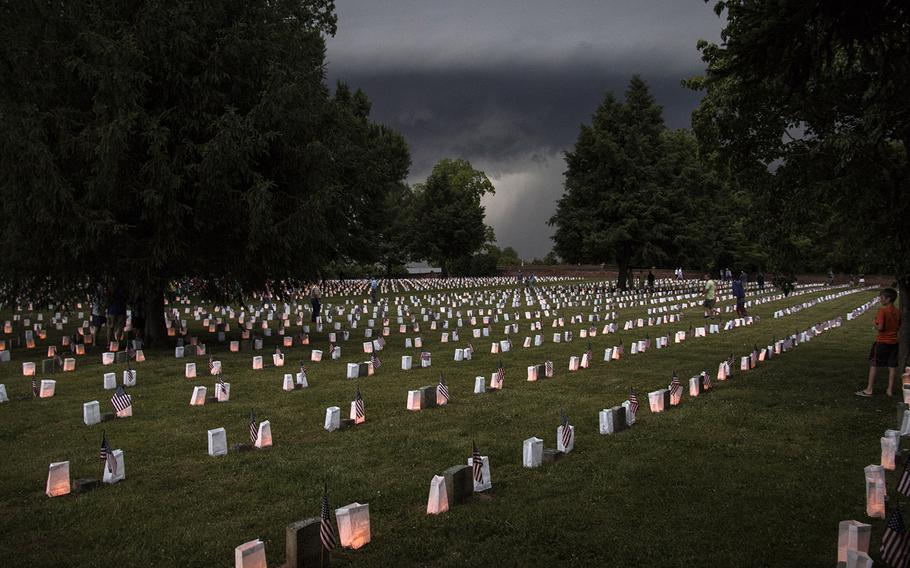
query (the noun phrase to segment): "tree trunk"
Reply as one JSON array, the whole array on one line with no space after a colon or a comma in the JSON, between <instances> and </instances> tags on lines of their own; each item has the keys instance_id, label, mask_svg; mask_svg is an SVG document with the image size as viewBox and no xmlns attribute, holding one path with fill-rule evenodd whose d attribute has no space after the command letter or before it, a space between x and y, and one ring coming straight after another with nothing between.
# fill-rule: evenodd
<instances>
[{"instance_id":1,"label":"tree trunk","mask_svg":"<svg viewBox=\"0 0 910 568\"><path fill-rule=\"evenodd\" d=\"M628 286L628 263L627 259L623 258L617 258L618 274L618 284L619 290L623 291L627 290Z\"/></svg>"},{"instance_id":2,"label":"tree trunk","mask_svg":"<svg viewBox=\"0 0 910 568\"><path fill-rule=\"evenodd\" d=\"M153 280L147 283L143 290L146 321L144 329L143 344L149 346L162 343L166 339L167 335L164 317L164 282Z\"/></svg>"},{"instance_id":3,"label":"tree trunk","mask_svg":"<svg viewBox=\"0 0 910 568\"><path fill-rule=\"evenodd\" d=\"M903 373L903 367L908 364L908 356L910 356L910 277L898 278L898 285L901 320L901 325L899 337L899 371Z\"/></svg>"}]
</instances>

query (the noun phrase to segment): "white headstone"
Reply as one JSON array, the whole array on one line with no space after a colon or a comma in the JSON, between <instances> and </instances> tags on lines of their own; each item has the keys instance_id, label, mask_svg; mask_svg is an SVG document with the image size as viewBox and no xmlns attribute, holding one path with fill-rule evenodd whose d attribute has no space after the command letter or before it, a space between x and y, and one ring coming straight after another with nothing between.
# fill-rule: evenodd
<instances>
[{"instance_id":1,"label":"white headstone","mask_svg":"<svg viewBox=\"0 0 910 568\"><path fill-rule=\"evenodd\" d=\"M326 411L324 428L329 432L334 431L340 428L340 408L336 406L327 407Z\"/></svg>"},{"instance_id":2,"label":"white headstone","mask_svg":"<svg viewBox=\"0 0 910 568\"><path fill-rule=\"evenodd\" d=\"M227 442L225 429L223 428L208 430L208 452L210 456L218 456L227 454Z\"/></svg>"},{"instance_id":3,"label":"white headstone","mask_svg":"<svg viewBox=\"0 0 910 568\"><path fill-rule=\"evenodd\" d=\"M101 422L100 405L98 401L92 401L83 404L83 420L86 425L93 425Z\"/></svg>"},{"instance_id":4,"label":"white headstone","mask_svg":"<svg viewBox=\"0 0 910 568\"><path fill-rule=\"evenodd\" d=\"M523 466L526 468L534 468L540 466L542 462L543 448L543 439L532 437L525 440L523 444Z\"/></svg>"}]
</instances>

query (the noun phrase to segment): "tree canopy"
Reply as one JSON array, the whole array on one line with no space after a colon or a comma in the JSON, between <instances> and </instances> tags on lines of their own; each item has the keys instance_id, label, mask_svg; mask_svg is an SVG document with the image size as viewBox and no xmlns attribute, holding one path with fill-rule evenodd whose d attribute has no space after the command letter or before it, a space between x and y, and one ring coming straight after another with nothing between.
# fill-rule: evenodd
<instances>
[{"instance_id":1,"label":"tree canopy","mask_svg":"<svg viewBox=\"0 0 910 568\"><path fill-rule=\"evenodd\" d=\"M713 237L699 221L709 212L710 192L716 186L699 163L694 139L686 131L669 131L664 125L661 107L657 105L646 84L639 76L631 79L623 101L619 101L609 92L592 117L592 125L583 125L573 150L566 153L565 190L549 223L556 227L554 251L567 262L616 263L619 268L619 286L627 286L628 268L634 264L647 265L686 261L707 264L713 261L713 248L707 244Z\"/></svg>"},{"instance_id":2,"label":"tree canopy","mask_svg":"<svg viewBox=\"0 0 910 568\"><path fill-rule=\"evenodd\" d=\"M481 202L482 197L495 191L493 184L482 171L475 170L467 160L445 158L437 163L425 182L414 185L410 233L414 256L438 263L447 274L457 260L461 266L466 259L470 259L486 242L494 240L492 229L484 223L485 210Z\"/></svg>"},{"instance_id":3,"label":"tree canopy","mask_svg":"<svg viewBox=\"0 0 910 568\"><path fill-rule=\"evenodd\" d=\"M245 0L241 2L82 2L7 2L0 7L0 200L0 243L6 252L0 259L8 296L48 299L65 296L93 281L110 281L142 291L150 314L161 306L161 293L167 280L185 276L202 277L213 297L261 287L270 279L315 277L322 265L335 256L372 259L377 254L371 244L388 224L388 194L401 188L411 159L401 136L370 121L368 98L341 85L333 96L325 85L324 36L334 34L337 20L331 0Z\"/></svg>"},{"instance_id":4,"label":"tree canopy","mask_svg":"<svg viewBox=\"0 0 910 568\"><path fill-rule=\"evenodd\" d=\"M903 317L910 317L910 229L906 223L910 210L906 196L910 187L910 116L907 112L906 95L910 86L910 11L905 3L884 0L864 3L783 1L768 3L733 0L715 3L715 10L728 18L721 45L700 42L699 47L707 66L706 75L688 83L707 92L692 121L703 150L735 183L749 191L755 214L776 220L760 235L780 271L791 271L824 264L847 271L893 273L901 289ZM910 326L902 326L902 358L910 346Z\"/></svg>"}]
</instances>

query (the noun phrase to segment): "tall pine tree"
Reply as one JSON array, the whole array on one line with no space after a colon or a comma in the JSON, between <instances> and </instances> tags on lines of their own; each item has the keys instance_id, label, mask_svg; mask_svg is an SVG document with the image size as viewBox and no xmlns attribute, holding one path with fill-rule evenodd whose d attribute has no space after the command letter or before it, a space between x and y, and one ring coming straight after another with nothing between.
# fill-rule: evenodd
<instances>
[{"instance_id":1,"label":"tall pine tree","mask_svg":"<svg viewBox=\"0 0 910 568\"><path fill-rule=\"evenodd\" d=\"M625 290L629 279L629 269L633 263L654 264L667 260L673 254L679 223L674 206L679 202L675 185L666 183L665 168L661 167L664 126L661 107L657 105L645 82L637 74L631 80L621 103L609 92L593 116L591 126L583 125L573 150L566 153L565 190L549 223L556 228L554 238L556 253L568 262L616 263L619 270L618 285Z\"/></svg>"}]
</instances>

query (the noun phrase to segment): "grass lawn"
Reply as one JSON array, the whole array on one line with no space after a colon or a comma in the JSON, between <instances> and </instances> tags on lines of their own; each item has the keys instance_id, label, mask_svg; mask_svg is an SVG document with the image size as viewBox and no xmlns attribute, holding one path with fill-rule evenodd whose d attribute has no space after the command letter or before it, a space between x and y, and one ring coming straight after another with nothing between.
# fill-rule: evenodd
<instances>
[{"instance_id":1,"label":"grass lawn","mask_svg":"<svg viewBox=\"0 0 910 568\"><path fill-rule=\"evenodd\" d=\"M400 356L411 353L419 366L419 350L407 349L394 324L376 376L345 380L344 363L367 360L360 348L365 319L342 346L342 360L308 364L310 388L289 393L282 391L282 376L327 341L324 333L312 334L312 346L286 349L287 368L272 368L268 337L263 371L251 370L252 353L231 353L205 332L199 337L222 363L231 386L231 402L189 407L193 384L215 385L206 372L206 358L174 359L172 350L147 351L133 389L134 417L89 427L82 424L81 403L96 399L109 412L111 392L102 389L104 369L98 348L79 360L77 372L59 375L55 398L16 400L31 391L21 361L40 361L43 351L14 350L12 362L0 365L0 377L13 401L0 405L0 566L232 566L234 546L255 538L264 539L270 567L283 563L285 525L318 514L323 481L328 482L332 509L355 501L370 504L373 541L362 549L335 552L334 563L364 566L462 566L477 560L500 566L831 566L836 560L837 523L848 518L865 521L863 466L880 462L879 437L895 423L894 401L884 398L885 375L880 376L876 398L862 399L852 393L865 382L873 311L745 374L738 371L739 355L812 324L844 314L875 296L868 290L822 303L775 321L772 312L827 293L818 292L767 303L751 310L762 319L753 325L630 357L628 342L701 325L700 307L687 309L682 322L593 338L595 362L591 369L568 373L568 356L581 355L587 343L567 318L591 307L560 310L577 339L570 343L552 344L551 318L542 318L544 346L522 349L528 322L521 318L513 352L491 356L490 343L501 338L505 321L491 325L491 338L471 339L467 320L457 343L439 344L440 333L422 322L425 349L433 353L432 368L400 371ZM473 438L491 463L493 490L436 517L425 514L430 479L452 465L467 463ZM70 460L72 477L100 477L99 449L102 430L125 455L126 481L81 495L48 499L43 492L49 462ZM681 406L655 416L647 409L647 391L666 387L675 368L683 382L705 368L710 374L732 352L738 355L733 378L696 400L685 395ZM246 441L249 409L272 424L273 449L216 457L207 456L206 430L225 426L229 444ZM575 450L561 461L532 470L521 467L522 440L535 435L554 448L560 408L576 428ZM624 401L630 386L635 386L642 404L635 427L613 436L598 435L598 411ZM331 434L322 428L326 406L340 406L345 416L358 384L364 396L367 423ZM453 400L447 407L410 412L405 407L408 390L435 383L444 371ZM505 389L498 393L472 395L474 376L490 377L501 357L506 369ZM526 383L526 366L553 359L557 375L551 380ZM603 351L621 337L625 340L627 356L619 362L602 363ZM472 341L477 351L472 361L453 362L453 350ZM645 315L643 306L619 310L618 322ZM184 379L184 363L196 360L201 380ZM884 522L874 521L872 545L875 559ZM897 477L889 471L889 490Z\"/></svg>"}]
</instances>

